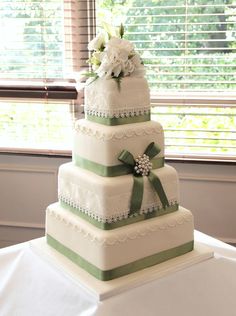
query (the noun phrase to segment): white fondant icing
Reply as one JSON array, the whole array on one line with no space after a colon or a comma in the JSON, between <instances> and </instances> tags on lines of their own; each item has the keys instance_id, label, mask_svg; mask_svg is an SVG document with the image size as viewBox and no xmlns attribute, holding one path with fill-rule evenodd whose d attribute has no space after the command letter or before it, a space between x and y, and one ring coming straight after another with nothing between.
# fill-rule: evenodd
<instances>
[{"instance_id":1,"label":"white fondant icing","mask_svg":"<svg viewBox=\"0 0 236 316\"><path fill-rule=\"evenodd\" d=\"M150 110L150 97L148 84L146 79L141 77L125 77L121 79L120 90L116 81L112 79L99 78L88 84L85 88L85 111L92 114L100 115L106 117L121 117L122 114L126 116L144 113Z\"/></svg>"},{"instance_id":2,"label":"white fondant icing","mask_svg":"<svg viewBox=\"0 0 236 316\"><path fill-rule=\"evenodd\" d=\"M58 179L58 190L59 198L66 202L72 206L79 208L85 213L98 220L104 222L112 222L119 219L127 218L129 212L131 195L133 184L133 174L115 177L102 177L84 169L78 167L71 163L60 165ZM170 204L179 203L179 187L177 173L171 166L166 165L163 168L152 170L160 179L168 200ZM158 196L152 187L147 177L144 177L144 189L143 200L141 208L141 213L149 212L156 208L162 208L161 202Z\"/></svg>"},{"instance_id":3,"label":"white fondant icing","mask_svg":"<svg viewBox=\"0 0 236 316\"><path fill-rule=\"evenodd\" d=\"M165 250L176 247L193 240L193 217L190 211L181 208L176 212L130 225L107 231L102 230L96 227L64 209L58 203L48 206L46 221L47 233L58 241L78 254L86 260L92 263L100 269L105 270L112 269Z\"/></svg>"},{"instance_id":4,"label":"white fondant icing","mask_svg":"<svg viewBox=\"0 0 236 316\"><path fill-rule=\"evenodd\" d=\"M143 154L146 148L151 142L155 142L160 147L161 151L156 157L164 157L164 136L163 129L160 123L153 121L123 125L113 126L107 126L85 120L78 120L75 125L73 154L100 164L107 166L122 164L118 159L119 154L125 149L131 152L135 158L139 155Z\"/></svg>"},{"instance_id":5,"label":"white fondant icing","mask_svg":"<svg viewBox=\"0 0 236 316\"><path fill-rule=\"evenodd\" d=\"M109 230L101 230L63 207L58 203L49 206L46 213L46 233L101 270L109 270L187 243L193 241L193 217L190 211L182 208L172 213ZM63 164L59 169L58 182L58 193L59 199L95 219L104 223L112 223L129 217L131 195L133 186L133 174L113 177L102 177L92 172L78 167L73 163ZM78 120L75 125L75 129L73 155L104 166L115 166L122 163L117 159L122 150L128 150L135 158L143 154L148 145L153 142L160 146L161 152L155 157L164 157L164 136L162 127L159 123L151 121L113 126L108 126L84 120ZM115 79L100 78L85 86L85 113L103 117L129 117L150 113L150 100L148 84L145 78L127 77L121 79L120 90ZM171 167L166 165L161 168L152 170L160 180L168 200L170 204L179 204L179 188L177 172ZM162 209L162 204L157 194L146 176L144 176L144 191L140 214L151 212L155 209Z\"/></svg>"}]
</instances>

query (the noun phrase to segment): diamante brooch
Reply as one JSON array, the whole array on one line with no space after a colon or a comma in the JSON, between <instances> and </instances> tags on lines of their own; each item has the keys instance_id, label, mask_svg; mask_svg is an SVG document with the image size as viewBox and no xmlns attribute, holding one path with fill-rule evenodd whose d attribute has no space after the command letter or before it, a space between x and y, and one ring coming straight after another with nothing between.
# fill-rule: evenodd
<instances>
[{"instance_id":1,"label":"diamante brooch","mask_svg":"<svg viewBox=\"0 0 236 316\"><path fill-rule=\"evenodd\" d=\"M148 155L144 154L142 156L140 155L135 159L135 163L134 170L137 175L146 176L148 176L152 168L152 164Z\"/></svg>"}]
</instances>

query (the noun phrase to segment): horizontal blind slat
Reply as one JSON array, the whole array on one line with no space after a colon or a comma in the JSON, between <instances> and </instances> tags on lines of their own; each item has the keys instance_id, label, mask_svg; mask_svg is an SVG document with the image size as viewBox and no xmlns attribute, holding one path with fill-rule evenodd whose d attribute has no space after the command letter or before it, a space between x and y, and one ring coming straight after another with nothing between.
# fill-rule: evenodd
<instances>
[{"instance_id":1,"label":"horizontal blind slat","mask_svg":"<svg viewBox=\"0 0 236 316\"><path fill-rule=\"evenodd\" d=\"M166 144L165 152L167 156L187 157L190 155L196 157L215 157L222 155L227 159L235 158L236 136L236 76L236 42L235 38L236 22L236 5L233 0L228 0L227 3L218 1L213 2L184 0L173 3L167 0L154 1L150 2L135 0L123 7L114 1L109 8L116 16L117 22L119 14L125 26L125 38L133 41L146 66L146 73L151 91L152 119L160 121L164 128ZM101 15L110 15L106 9L107 1L100 0L99 3L103 5Z\"/></svg>"},{"instance_id":2,"label":"horizontal blind slat","mask_svg":"<svg viewBox=\"0 0 236 316\"><path fill-rule=\"evenodd\" d=\"M164 18L177 17L179 18L184 17L184 18L186 17L186 13L184 14L170 14L166 13L168 14L155 14L149 15L151 14L146 15L144 14L143 13L142 18L160 18L160 17ZM226 13L200 13L202 14L196 13L188 13L187 16L190 17L213 17L218 16L216 17L223 16L227 16L230 14ZM127 15L127 18L137 18L137 15ZM230 16L236 16L236 13L231 13Z\"/></svg>"},{"instance_id":3,"label":"horizontal blind slat","mask_svg":"<svg viewBox=\"0 0 236 316\"><path fill-rule=\"evenodd\" d=\"M88 58L87 46L89 34L88 21L94 14L94 7L86 0L58 0L30 1L26 0L16 1L6 1L2 0L0 4L0 9L1 25L0 32L1 46L5 49L0 51L0 64L4 65L1 69L0 78L13 78L17 77L22 78L26 76L29 78L51 78L49 77L65 78L69 77L76 71L85 66L85 62ZM4 36L7 32L8 37Z\"/></svg>"},{"instance_id":4,"label":"horizontal blind slat","mask_svg":"<svg viewBox=\"0 0 236 316\"><path fill-rule=\"evenodd\" d=\"M184 1L182 5L161 5L161 4L157 6L153 5L154 6L144 6L146 5L140 6L135 6L135 3L134 6L130 8L131 12L132 10L136 10L134 11L148 9L152 10L159 9L157 10L168 9L185 9L186 7ZM232 4L224 5L226 4L216 4L218 3L212 4L201 4L197 3L192 5L188 3L187 5L188 9L193 8L193 9L206 8L223 8L228 7L235 8L235 3L234 5Z\"/></svg>"}]
</instances>

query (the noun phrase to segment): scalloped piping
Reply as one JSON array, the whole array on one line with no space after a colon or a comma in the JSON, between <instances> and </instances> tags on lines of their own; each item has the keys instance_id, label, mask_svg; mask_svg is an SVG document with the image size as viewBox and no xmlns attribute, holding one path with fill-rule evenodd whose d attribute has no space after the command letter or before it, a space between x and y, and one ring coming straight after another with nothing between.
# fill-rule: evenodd
<instances>
[{"instance_id":1,"label":"scalloped piping","mask_svg":"<svg viewBox=\"0 0 236 316\"><path fill-rule=\"evenodd\" d=\"M165 230L172 229L178 226L188 222L192 221L192 214L186 214L178 215L177 219L172 219L167 223L160 224L151 222L150 226L145 228L136 230L129 233L124 233L116 236L105 238L99 238L95 236L95 234L89 232L85 229L62 216L56 211L49 208L47 210L50 216L70 227L73 230L78 232L82 234L84 238L88 239L92 242L97 243L104 246L113 246L117 244L124 243L135 239L142 238L146 236L154 233L160 230Z\"/></svg>"},{"instance_id":2,"label":"scalloped piping","mask_svg":"<svg viewBox=\"0 0 236 316\"><path fill-rule=\"evenodd\" d=\"M83 134L97 138L97 139L106 141L111 140L118 140L128 138L141 136L145 135L158 134L163 133L163 131L161 127L152 127L138 128L136 127L135 129L129 130L124 129L117 132L106 133L102 131L98 131L93 128L80 125L79 121L78 120L75 124L75 131Z\"/></svg>"}]
</instances>

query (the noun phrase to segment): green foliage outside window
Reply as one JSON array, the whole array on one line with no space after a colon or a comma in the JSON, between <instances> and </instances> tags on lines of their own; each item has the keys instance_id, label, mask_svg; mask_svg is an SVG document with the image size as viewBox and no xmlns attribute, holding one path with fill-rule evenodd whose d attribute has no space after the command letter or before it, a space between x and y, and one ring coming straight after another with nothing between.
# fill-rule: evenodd
<instances>
[{"instance_id":1,"label":"green foliage outside window","mask_svg":"<svg viewBox=\"0 0 236 316\"><path fill-rule=\"evenodd\" d=\"M119 1L105 0L98 0L98 19L101 21L110 16L110 22L120 23L121 20L126 27L125 33L125 37L134 42L142 57L147 68L147 74L150 86L154 89L163 90L169 89L174 90L233 90L236 86L236 80L235 76L236 70L236 0L215 0L211 1L205 0L150 0L146 1L136 0Z\"/></svg>"},{"instance_id":2,"label":"green foliage outside window","mask_svg":"<svg viewBox=\"0 0 236 316\"><path fill-rule=\"evenodd\" d=\"M98 19L118 25L122 22L125 26L125 37L134 42L135 46L139 49L147 69L147 76L151 89L159 92L163 90L176 91L190 90L212 92L220 90L234 91L236 86L236 0L109 0L97 0L97 11ZM0 52L0 65L1 77L36 78L48 77L61 78L63 73L63 20L62 1L53 1L25 0L24 3L13 0L7 0L0 17L0 35L2 48ZM236 108L232 106L225 107L211 106L202 107L178 106L172 105L153 108L153 119L160 121L165 130L166 153L193 154L206 154L235 155L236 143ZM14 142L18 144L25 142L39 147L48 142L48 147L57 148L70 144L71 138L69 105L20 104L0 102L0 137L1 145L8 145L14 147ZM6 37L5 31L7 24L12 26ZM188 24L185 19L188 13ZM7 139L4 131L8 132ZM17 54L17 49L22 51Z\"/></svg>"},{"instance_id":3,"label":"green foliage outside window","mask_svg":"<svg viewBox=\"0 0 236 316\"><path fill-rule=\"evenodd\" d=\"M125 26L125 37L134 42L142 57L147 69L147 76L151 90L157 92L164 91L172 97L172 92L197 91L211 93L214 97L214 91L234 91L236 87L236 0L230 0L150 0L146 1L138 0L117 1L113 0L98 0L98 20L118 24L122 22ZM152 118L161 122L165 130L166 152L170 154L215 154L235 156L236 142L236 110L235 106L221 107L213 104L205 107L177 106L171 104L167 106L153 108Z\"/></svg>"},{"instance_id":4,"label":"green foliage outside window","mask_svg":"<svg viewBox=\"0 0 236 316\"><path fill-rule=\"evenodd\" d=\"M0 11L0 37L2 49L0 49L0 78L55 78L62 78L63 76L63 11L63 4L61 0L51 1L39 1L25 0L20 2L13 0L3 0L3 7Z\"/></svg>"}]
</instances>

